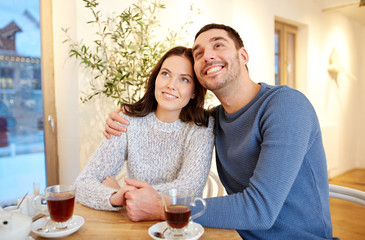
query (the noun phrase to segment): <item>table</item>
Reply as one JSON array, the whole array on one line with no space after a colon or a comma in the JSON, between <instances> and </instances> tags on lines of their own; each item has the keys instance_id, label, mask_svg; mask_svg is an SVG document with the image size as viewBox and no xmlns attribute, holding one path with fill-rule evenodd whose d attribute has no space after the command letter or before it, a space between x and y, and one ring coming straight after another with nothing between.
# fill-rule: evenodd
<instances>
[{"instance_id":1,"label":"table","mask_svg":"<svg viewBox=\"0 0 365 240\"><path fill-rule=\"evenodd\" d=\"M159 222L157 221L133 222L128 219L126 212L124 209L119 212L100 211L89 208L75 202L75 207L74 214L81 216L85 219L84 225L76 232L66 237L57 239L66 239L89 240L98 239L102 240L106 239L110 240L117 239L131 239L135 240L144 239L152 239L148 233L148 228ZM236 240L241 239L239 235L235 230L210 228L204 227L204 233L200 239L202 240L213 239L221 240L225 239ZM38 236L33 233L29 234L35 239L46 239Z\"/></svg>"}]
</instances>

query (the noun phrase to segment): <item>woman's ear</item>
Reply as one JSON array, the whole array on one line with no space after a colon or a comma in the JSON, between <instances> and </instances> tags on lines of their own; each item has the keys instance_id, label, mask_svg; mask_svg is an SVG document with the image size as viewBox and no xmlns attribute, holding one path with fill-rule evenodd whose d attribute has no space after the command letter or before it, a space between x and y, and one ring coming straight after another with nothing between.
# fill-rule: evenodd
<instances>
[{"instance_id":1,"label":"woman's ear","mask_svg":"<svg viewBox=\"0 0 365 240\"><path fill-rule=\"evenodd\" d=\"M194 91L191 97L191 99L194 99L196 95L195 91Z\"/></svg>"}]
</instances>

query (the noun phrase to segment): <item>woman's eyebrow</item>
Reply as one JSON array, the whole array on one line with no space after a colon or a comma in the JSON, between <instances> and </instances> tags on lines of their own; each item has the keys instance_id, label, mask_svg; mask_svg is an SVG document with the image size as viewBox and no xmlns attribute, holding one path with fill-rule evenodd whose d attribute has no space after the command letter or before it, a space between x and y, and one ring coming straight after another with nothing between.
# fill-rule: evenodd
<instances>
[{"instance_id":1,"label":"woman's eyebrow","mask_svg":"<svg viewBox=\"0 0 365 240\"><path fill-rule=\"evenodd\" d=\"M169 68L164 67L159 70L161 71L166 71L170 73L173 72L168 69ZM190 74L186 73L182 73L182 74L179 75L182 76L186 76L191 78L192 80L193 78Z\"/></svg>"},{"instance_id":2,"label":"woman's eyebrow","mask_svg":"<svg viewBox=\"0 0 365 240\"><path fill-rule=\"evenodd\" d=\"M185 75L184 73L179 75L184 76L186 76L191 78L192 79L194 78L189 74L186 73Z\"/></svg>"},{"instance_id":3,"label":"woman's eyebrow","mask_svg":"<svg viewBox=\"0 0 365 240\"><path fill-rule=\"evenodd\" d=\"M168 71L166 72L171 72L168 68L164 67L163 66L160 70L160 71L163 70Z\"/></svg>"}]
</instances>

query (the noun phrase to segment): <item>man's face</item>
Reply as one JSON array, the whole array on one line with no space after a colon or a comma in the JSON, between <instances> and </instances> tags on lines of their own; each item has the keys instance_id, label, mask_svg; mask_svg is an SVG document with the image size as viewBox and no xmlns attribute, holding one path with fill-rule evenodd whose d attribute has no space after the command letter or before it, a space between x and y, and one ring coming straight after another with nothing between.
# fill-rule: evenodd
<instances>
[{"instance_id":1,"label":"man's face","mask_svg":"<svg viewBox=\"0 0 365 240\"><path fill-rule=\"evenodd\" d=\"M229 88L229 83L239 78L242 68L245 64L240 56L241 51L236 49L234 42L228 35L226 31L221 29L212 29L205 32L201 33L195 41L193 46L194 68L196 74L201 84L208 89L214 92L224 88Z\"/></svg>"}]
</instances>

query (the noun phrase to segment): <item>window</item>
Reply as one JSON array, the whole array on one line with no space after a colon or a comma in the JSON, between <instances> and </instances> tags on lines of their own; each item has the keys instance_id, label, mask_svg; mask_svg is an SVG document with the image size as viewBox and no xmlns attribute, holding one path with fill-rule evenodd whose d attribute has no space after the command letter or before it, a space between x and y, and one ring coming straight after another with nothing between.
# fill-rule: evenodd
<instances>
[{"instance_id":1,"label":"window","mask_svg":"<svg viewBox=\"0 0 365 240\"><path fill-rule=\"evenodd\" d=\"M16 204L18 199L22 197L25 193L32 194L33 182L40 184L40 188L44 189L48 181L45 154L45 139L43 105L43 98L41 61L40 26L33 21L40 19L39 0L17 0L15 4L9 1L0 1L0 44L0 79L0 203L2 207Z\"/></svg>"},{"instance_id":2,"label":"window","mask_svg":"<svg viewBox=\"0 0 365 240\"><path fill-rule=\"evenodd\" d=\"M3 89L12 89L13 87L13 69L7 68L1 68L0 71L0 88Z\"/></svg>"},{"instance_id":3,"label":"window","mask_svg":"<svg viewBox=\"0 0 365 240\"><path fill-rule=\"evenodd\" d=\"M296 63L297 31L297 27L283 22L275 21L275 85L287 85L293 88L297 87L296 86Z\"/></svg>"}]
</instances>

